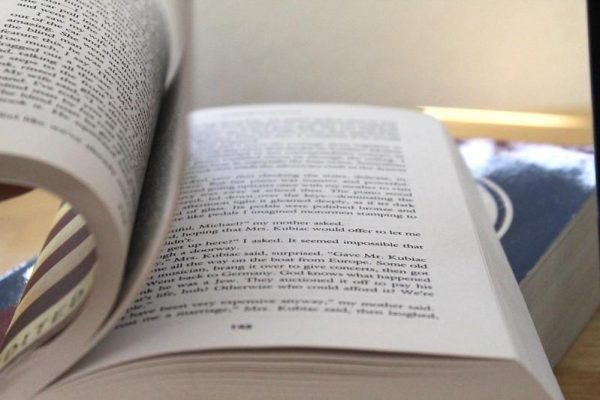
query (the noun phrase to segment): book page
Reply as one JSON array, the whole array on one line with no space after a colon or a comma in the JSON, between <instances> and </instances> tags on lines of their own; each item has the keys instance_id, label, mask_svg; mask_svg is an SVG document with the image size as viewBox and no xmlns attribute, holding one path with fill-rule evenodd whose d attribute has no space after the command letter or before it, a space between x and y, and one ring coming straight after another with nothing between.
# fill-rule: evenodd
<instances>
[{"instance_id":1,"label":"book page","mask_svg":"<svg viewBox=\"0 0 600 400\"><path fill-rule=\"evenodd\" d=\"M131 228L152 139L169 57L167 28L162 4L155 0L126 1L122 0L90 0L72 1L34 0L27 1L5 0L0 11L1 42L0 49L0 105L2 109L0 116L0 161L10 156L45 162L74 176L93 188L99 198L108 205L123 237L127 237ZM60 189L48 176L31 183L31 177L0 173L0 178L26 184L43 186L54 191ZM76 196L72 190L59 195Z\"/></svg>"},{"instance_id":2,"label":"book page","mask_svg":"<svg viewBox=\"0 0 600 400\"><path fill-rule=\"evenodd\" d=\"M0 181L44 188L60 196L85 218L87 227L95 238L95 252L99 255L90 294L77 317L46 345L29 352L1 372L0 389L21 390L20 397L27 397L60 374L86 352L100 337L91 338L105 322L118 296L123 277L129 239L145 174L170 61L177 58L169 51L173 43L184 44L173 27L174 15L182 3L154 0L127 1L123 0L92 0L72 1L34 0L22 1L4 1L0 10L0 64ZM144 275L143 271L134 271L136 276ZM173 67L169 73L174 76L177 68Z\"/></svg>"},{"instance_id":3,"label":"book page","mask_svg":"<svg viewBox=\"0 0 600 400\"><path fill-rule=\"evenodd\" d=\"M306 347L384 351L476 357L510 357L515 356L491 288L490 281L445 134L438 122L415 113L363 107L289 105L279 106L227 108L196 112L192 115L190 157L172 230L149 282L120 324L85 362L92 368L132 359L171 352L225 348L279 347Z\"/></svg>"},{"instance_id":4,"label":"book page","mask_svg":"<svg viewBox=\"0 0 600 400\"><path fill-rule=\"evenodd\" d=\"M467 194L467 204L475 218L475 227L479 233L478 237L482 244L483 253L488 265L494 266L488 270L492 276L493 289L497 294L498 302L507 325L511 332L512 342L524 369L536 379L552 398L563 399L560 388L555 378L550 364L542 346L541 342L537 336L536 329L509 263L495 232L484 223L486 211L482 203L477 201L476 187L464 184L464 189ZM471 177L470 172L457 150L455 156L460 173L464 177Z\"/></svg>"}]
</instances>

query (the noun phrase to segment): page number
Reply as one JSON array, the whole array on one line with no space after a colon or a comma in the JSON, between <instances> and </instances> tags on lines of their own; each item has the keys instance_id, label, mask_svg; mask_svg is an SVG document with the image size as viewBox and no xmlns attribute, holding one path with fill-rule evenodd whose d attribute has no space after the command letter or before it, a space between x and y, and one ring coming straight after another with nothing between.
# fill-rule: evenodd
<instances>
[{"instance_id":1,"label":"page number","mask_svg":"<svg viewBox=\"0 0 600 400\"><path fill-rule=\"evenodd\" d=\"M230 327L231 330L251 330L253 327L254 326L250 323L234 323L236 324L231 324Z\"/></svg>"}]
</instances>

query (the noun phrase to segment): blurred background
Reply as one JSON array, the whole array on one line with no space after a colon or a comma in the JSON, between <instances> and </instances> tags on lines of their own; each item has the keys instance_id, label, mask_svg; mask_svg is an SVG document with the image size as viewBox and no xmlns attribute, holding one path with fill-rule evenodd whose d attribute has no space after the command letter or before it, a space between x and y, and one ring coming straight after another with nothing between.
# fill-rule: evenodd
<instances>
[{"instance_id":1,"label":"blurred background","mask_svg":"<svg viewBox=\"0 0 600 400\"><path fill-rule=\"evenodd\" d=\"M194 74L195 80L193 102L194 108L245 103L309 101L362 103L398 107L445 107L453 110L429 109L431 113L450 123L449 130L459 136L506 135L534 141L539 127L557 143L591 143L590 102L586 8L584 0L467 0L373 1L351 0L252 0L201 0L194 3ZM471 109L512 111L559 114L556 119L536 115L471 113Z\"/></svg>"}]
</instances>

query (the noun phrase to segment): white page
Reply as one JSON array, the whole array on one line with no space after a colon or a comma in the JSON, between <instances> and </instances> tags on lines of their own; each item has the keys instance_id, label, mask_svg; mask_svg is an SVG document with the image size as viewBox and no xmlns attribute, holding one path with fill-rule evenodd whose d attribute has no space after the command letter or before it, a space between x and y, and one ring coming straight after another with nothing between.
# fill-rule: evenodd
<instances>
[{"instance_id":1,"label":"white page","mask_svg":"<svg viewBox=\"0 0 600 400\"><path fill-rule=\"evenodd\" d=\"M514 346L521 364L526 371L535 377L538 382L548 393L552 398L559 399L563 398L560 388L553 373L551 366L537 335L536 329L525 302L508 262L501 245L498 241L495 233L485 221L485 211L483 205L478 200L475 186L464 184L467 195L469 207L475 217L476 226L487 263L490 267L493 285L498 297L498 302L502 310L506 323L509 328ZM471 179L470 172L457 150L454 157L461 163L459 172L467 179Z\"/></svg>"},{"instance_id":2,"label":"white page","mask_svg":"<svg viewBox=\"0 0 600 400\"><path fill-rule=\"evenodd\" d=\"M91 369L130 359L171 352L221 348L282 346L372 350L474 357L511 357L515 355L493 293L443 130L433 119L414 113L375 108L292 105L216 109L196 112L192 117L190 160L173 228L151 280L119 327L85 361ZM237 176L236 189L249 182L240 176L302 176L333 174L352 178L370 176L370 180L403 179L411 191L416 215L394 206L388 216L351 216L338 214L286 213L287 206L272 214L253 214L249 203L232 211L228 195L216 186L234 186L230 179ZM388 271L402 269L416 277L427 278L431 296L404 295L398 286L389 294L390 281L377 287L378 278L357 278L354 285L345 271L332 266L347 265L364 268L363 274L383 273L384 266L374 266L374 261L395 261L402 256L427 259L420 267L389 267ZM371 156L363 155L363 169L286 167L319 158L332 163L329 151L314 150L316 146L337 146L338 155L351 144L356 155L370 145ZM312 270L332 273L334 280L320 284L320 289L308 289L309 281L294 282L304 289L280 289L284 278L315 279L315 275L292 274L312 264L323 266ZM254 197L281 201L282 179L274 195L264 184ZM299 252L320 252L326 262L301 262ZM312 146L310 158L289 155L291 146ZM295 253L293 262L271 262L272 253ZM344 231L315 231L316 223L325 221ZM298 222L280 225L286 227L308 227L310 231L273 229L276 222ZM364 168L368 160L381 168L383 159L390 172ZM247 167L228 171L224 161L242 163ZM256 182L237 193L248 201L244 193L259 189ZM410 306L420 307L420 316L406 317ZM397 283L409 284L408 290L417 289L416 282L402 281L396 271ZM262 253L270 260L260 261L244 252ZM390 231L417 233L420 237L393 235ZM299 243L303 240L337 241L337 243ZM337 158L338 166L356 162ZM230 286L245 286L249 289L224 290ZM222 196L208 206L209 196ZM353 286L372 291L343 290ZM183 288L176 283L199 282ZM266 231L245 231L262 226ZM373 315L374 310L383 310L385 315ZM332 257L329 251L347 254ZM220 201L225 212L216 211ZM251 275L255 271L276 273ZM403 196L392 195L394 203ZM368 262L353 265L351 260ZM298 270L288 264L301 264ZM362 242L359 246L344 241ZM209 213L229 214L216 217Z\"/></svg>"},{"instance_id":3,"label":"white page","mask_svg":"<svg viewBox=\"0 0 600 400\"><path fill-rule=\"evenodd\" d=\"M99 262L92 291L79 316L52 341L52 345L38 348L3 372L0 377L1 389L32 392L56 377L86 352L93 342L89 339L104 322L119 292L129 239L166 77L169 58L169 39L176 40L167 33L169 17L159 0L143 0L132 2L118 0L104 1L88 0L59 2L51 0L24 1L6 0L0 8L0 25L3 29L0 44L0 93L0 181L42 187L59 195L85 216L88 227L95 237Z\"/></svg>"},{"instance_id":4,"label":"white page","mask_svg":"<svg viewBox=\"0 0 600 400\"><path fill-rule=\"evenodd\" d=\"M0 107L0 162L10 164L14 158L43 163L58 169L91 187L97 197L108 206L121 235L126 238L132 225L164 84L169 55L167 27L162 4L155 0L145 0L133 2L84 0L75 2L60 2L45 0L28 3L15 0L3 1L0 13L0 22L3 32L0 48L0 60L5 67L0 73ZM72 203L77 204L77 190L64 190L49 173L39 177L17 172L0 172L0 179L44 187L66 197Z\"/></svg>"}]
</instances>

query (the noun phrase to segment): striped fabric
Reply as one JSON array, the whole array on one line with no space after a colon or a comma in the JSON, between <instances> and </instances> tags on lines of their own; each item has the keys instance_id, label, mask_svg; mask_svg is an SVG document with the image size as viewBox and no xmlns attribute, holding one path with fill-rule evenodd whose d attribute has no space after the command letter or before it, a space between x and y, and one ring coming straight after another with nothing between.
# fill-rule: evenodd
<instances>
[{"instance_id":1,"label":"striped fabric","mask_svg":"<svg viewBox=\"0 0 600 400\"><path fill-rule=\"evenodd\" d=\"M68 203L64 203L59 210L37 260L30 278L12 317L0 348L0 369L5 366L26 350L40 344L56 333L71 320L91 290L94 272L97 261L94 239L86 227L83 217L75 212Z\"/></svg>"}]
</instances>

